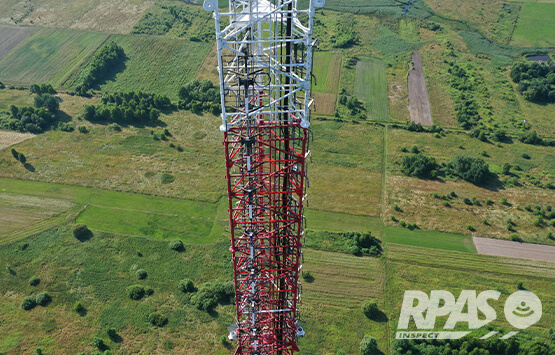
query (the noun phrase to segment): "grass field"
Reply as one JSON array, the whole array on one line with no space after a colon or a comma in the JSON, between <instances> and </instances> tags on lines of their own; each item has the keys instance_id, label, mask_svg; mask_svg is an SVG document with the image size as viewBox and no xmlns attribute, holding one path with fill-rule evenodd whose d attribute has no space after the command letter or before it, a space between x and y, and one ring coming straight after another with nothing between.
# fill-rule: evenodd
<instances>
[{"instance_id":1,"label":"grass field","mask_svg":"<svg viewBox=\"0 0 555 355\"><path fill-rule=\"evenodd\" d=\"M361 57L357 63L356 68L356 77L354 87L354 92L358 99L366 102L367 112L368 119L383 121L389 120L387 85L385 71L385 63L378 58Z\"/></svg>"},{"instance_id":2,"label":"grass field","mask_svg":"<svg viewBox=\"0 0 555 355\"><path fill-rule=\"evenodd\" d=\"M81 64L104 42L108 36L104 34L72 30L46 29L40 29L21 43L0 61L0 80L6 83L30 85L36 83L49 83L57 88L61 86L73 72L78 70Z\"/></svg>"},{"instance_id":3,"label":"grass field","mask_svg":"<svg viewBox=\"0 0 555 355\"><path fill-rule=\"evenodd\" d=\"M65 200L58 199L19 195L10 193L0 192L0 243L3 243L3 238L8 236L14 232L24 229L37 223L58 215L66 211L72 207L72 202Z\"/></svg>"},{"instance_id":4,"label":"grass field","mask_svg":"<svg viewBox=\"0 0 555 355\"><path fill-rule=\"evenodd\" d=\"M116 74L114 79L101 86L102 91L138 91L153 92L166 95L176 100L180 87L192 80L211 48L211 44L151 36L133 36L129 35L123 36L115 35L110 37L110 40L115 42L123 48L128 58L125 64L125 70Z\"/></svg>"},{"instance_id":5,"label":"grass field","mask_svg":"<svg viewBox=\"0 0 555 355\"><path fill-rule=\"evenodd\" d=\"M311 126L314 133L314 141L311 145L313 163L309 163L308 168L310 183L308 191L309 196L309 207L320 210L361 215L378 215L380 210L381 182L382 160L375 157L381 157L383 133L382 128L377 126L363 125L325 121L314 121Z\"/></svg>"},{"instance_id":6,"label":"grass field","mask_svg":"<svg viewBox=\"0 0 555 355\"><path fill-rule=\"evenodd\" d=\"M12 24L33 25L42 27L69 28L112 33L128 33L143 14L153 3L151 0L125 0L116 2L109 0L95 0L91 1L79 0L66 1L62 0L45 0L38 2L19 0L5 0L0 3L0 23L14 25Z\"/></svg>"},{"instance_id":7,"label":"grass field","mask_svg":"<svg viewBox=\"0 0 555 355\"><path fill-rule=\"evenodd\" d=\"M511 44L517 46L555 46L555 29L553 25L553 19L555 16L555 4L551 3L525 3L522 6Z\"/></svg>"}]
</instances>

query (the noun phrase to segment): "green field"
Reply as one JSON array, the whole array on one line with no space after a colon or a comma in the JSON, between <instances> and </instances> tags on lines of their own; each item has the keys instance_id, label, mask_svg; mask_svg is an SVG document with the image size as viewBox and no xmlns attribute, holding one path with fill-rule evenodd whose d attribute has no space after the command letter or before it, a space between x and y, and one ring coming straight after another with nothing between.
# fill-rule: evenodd
<instances>
[{"instance_id":1,"label":"green field","mask_svg":"<svg viewBox=\"0 0 555 355\"><path fill-rule=\"evenodd\" d=\"M318 93L330 93L337 94L339 87L339 78L341 63L341 55L333 52L315 52L313 64L313 73L316 78L316 85L312 84L312 91Z\"/></svg>"},{"instance_id":2,"label":"green field","mask_svg":"<svg viewBox=\"0 0 555 355\"><path fill-rule=\"evenodd\" d=\"M517 46L555 46L555 26L553 26L553 18L555 18L555 4L549 3L525 3L522 7L517 25L514 32L511 44Z\"/></svg>"},{"instance_id":3,"label":"green field","mask_svg":"<svg viewBox=\"0 0 555 355\"><path fill-rule=\"evenodd\" d=\"M412 231L404 228L390 227L385 227L385 240L389 243L393 243L437 249L450 250L464 252L477 253L471 238L469 236L450 234L438 232L416 230Z\"/></svg>"},{"instance_id":4,"label":"green field","mask_svg":"<svg viewBox=\"0 0 555 355\"><path fill-rule=\"evenodd\" d=\"M224 200L222 199L223 213L219 211L217 204L165 198L152 196L44 183L5 179L0 179L2 190L0 194L0 210L4 211L4 215L0 220L0 226L4 232L0 236L9 236L20 227L36 224L41 227L39 222L55 216L68 209L74 204L81 206L81 210L75 221L85 224L92 229L128 235L148 237L154 239L181 239L187 243L200 244L211 243L222 238L222 234L227 225ZM57 219L58 225L65 221ZM42 223L47 227L51 225Z\"/></svg>"},{"instance_id":5,"label":"green field","mask_svg":"<svg viewBox=\"0 0 555 355\"><path fill-rule=\"evenodd\" d=\"M385 63L379 59L375 58L363 57L357 62L356 71L356 77L354 87L354 92L358 99L366 102L367 112L368 118L381 121L387 121L389 118L387 86L385 71Z\"/></svg>"},{"instance_id":6,"label":"green field","mask_svg":"<svg viewBox=\"0 0 555 355\"><path fill-rule=\"evenodd\" d=\"M28 85L36 83L50 83L56 88L62 87L71 75L79 70L81 66L104 41L108 38L107 34L89 32L73 30L47 29L40 29L23 41L0 61L0 80L8 84L19 84Z\"/></svg>"},{"instance_id":7,"label":"green field","mask_svg":"<svg viewBox=\"0 0 555 355\"><path fill-rule=\"evenodd\" d=\"M117 74L114 79L100 86L103 91L138 91L153 92L166 95L176 100L179 89L185 84L192 80L211 48L212 44L151 36L114 35L109 38L123 48L128 58L125 64L125 69Z\"/></svg>"}]
</instances>

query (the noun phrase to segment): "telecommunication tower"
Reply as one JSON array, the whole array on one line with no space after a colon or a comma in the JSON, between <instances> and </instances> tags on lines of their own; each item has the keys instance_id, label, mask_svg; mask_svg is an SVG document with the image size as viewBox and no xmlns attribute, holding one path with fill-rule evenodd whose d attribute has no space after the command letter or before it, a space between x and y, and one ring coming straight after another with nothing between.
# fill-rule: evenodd
<instances>
[{"instance_id":1,"label":"telecommunication tower","mask_svg":"<svg viewBox=\"0 0 555 355\"><path fill-rule=\"evenodd\" d=\"M299 322L298 306L300 299L299 279L303 231L306 173L305 163L310 153L307 147L309 131L310 100L309 95L314 41L312 31L315 8L324 6L326 0L311 0L307 9L297 9L297 0L230 0L227 11L220 11L217 0L204 0L204 9L213 12L215 22L222 111L222 124L220 128L224 136L231 236L231 250L234 273L236 312L236 325L231 330L230 339L237 339L237 354L291 354L298 350L297 338L305 334Z\"/></svg>"}]
</instances>

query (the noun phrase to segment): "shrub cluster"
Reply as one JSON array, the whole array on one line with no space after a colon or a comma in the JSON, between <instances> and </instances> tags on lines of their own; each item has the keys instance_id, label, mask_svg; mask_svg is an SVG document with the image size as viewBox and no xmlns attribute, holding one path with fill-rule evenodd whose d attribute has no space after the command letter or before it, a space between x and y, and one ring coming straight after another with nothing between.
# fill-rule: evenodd
<instances>
[{"instance_id":1,"label":"shrub cluster","mask_svg":"<svg viewBox=\"0 0 555 355\"><path fill-rule=\"evenodd\" d=\"M195 79L180 89L179 94L180 101L178 105L179 109L189 110L194 113L210 112L214 115L219 115L221 112L221 106L219 88L216 88L210 80L204 80L200 81Z\"/></svg>"},{"instance_id":2,"label":"shrub cluster","mask_svg":"<svg viewBox=\"0 0 555 355\"><path fill-rule=\"evenodd\" d=\"M189 279L184 279L179 282L178 287L179 290L184 293L191 292L192 292L196 289L195 288L193 281Z\"/></svg>"},{"instance_id":3,"label":"shrub cluster","mask_svg":"<svg viewBox=\"0 0 555 355\"><path fill-rule=\"evenodd\" d=\"M382 254L383 249L381 245L381 241L377 238L371 235L371 232L362 233L354 232L345 232L343 236L347 238L346 247L348 248L348 252L355 255L359 255L364 254L374 256L378 256Z\"/></svg>"},{"instance_id":4,"label":"shrub cluster","mask_svg":"<svg viewBox=\"0 0 555 355\"><path fill-rule=\"evenodd\" d=\"M11 150L12 155L15 159L23 164L25 164L27 160L24 154L21 152L16 151L13 147Z\"/></svg>"},{"instance_id":5,"label":"shrub cluster","mask_svg":"<svg viewBox=\"0 0 555 355\"><path fill-rule=\"evenodd\" d=\"M84 224L75 224L74 226L73 224L72 230L74 237L78 239L83 239L87 237L90 233L90 231L86 225Z\"/></svg>"},{"instance_id":6,"label":"shrub cluster","mask_svg":"<svg viewBox=\"0 0 555 355\"><path fill-rule=\"evenodd\" d=\"M227 304L233 302L235 291L233 282L230 281L222 283L218 282L207 283L200 286L198 291L191 297L191 303L199 309L207 312L211 311L218 303L223 304Z\"/></svg>"},{"instance_id":7,"label":"shrub cluster","mask_svg":"<svg viewBox=\"0 0 555 355\"><path fill-rule=\"evenodd\" d=\"M479 184L485 182L488 178L490 174L489 168L487 163L483 159L471 157L463 155L457 155L448 165L449 171L455 175L467 181L475 184Z\"/></svg>"},{"instance_id":8,"label":"shrub cluster","mask_svg":"<svg viewBox=\"0 0 555 355\"><path fill-rule=\"evenodd\" d=\"M25 310L30 310L34 308L38 305L42 306L46 306L51 302L52 298L48 293L49 292L43 292L41 293L40 293L35 296L28 296L24 297L21 303L21 307Z\"/></svg>"},{"instance_id":9,"label":"shrub cluster","mask_svg":"<svg viewBox=\"0 0 555 355\"><path fill-rule=\"evenodd\" d=\"M516 83L518 83L517 89L527 101L544 102L555 102L555 64L549 63L541 64L537 62L518 62L513 65L510 73L511 79Z\"/></svg>"},{"instance_id":10,"label":"shrub cluster","mask_svg":"<svg viewBox=\"0 0 555 355\"><path fill-rule=\"evenodd\" d=\"M90 89L101 80L107 77L110 72L124 61L126 57L123 48L119 46L114 42L110 42L110 43L102 47L93 57L82 78L78 79L78 84L75 89L77 94L82 96L86 95L87 91Z\"/></svg>"},{"instance_id":11,"label":"shrub cluster","mask_svg":"<svg viewBox=\"0 0 555 355\"><path fill-rule=\"evenodd\" d=\"M437 174L437 165L435 159L432 157L428 157L420 153L419 154L406 156L403 159L401 163L401 171L405 174L409 176L413 176L421 178L435 178Z\"/></svg>"},{"instance_id":12,"label":"shrub cluster","mask_svg":"<svg viewBox=\"0 0 555 355\"><path fill-rule=\"evenodd\" d=\"M37 95L46 94L54 95L57 94L56 90L49 84L32 84L30 87L30 92Z\"/></svg>"}]
</instances>

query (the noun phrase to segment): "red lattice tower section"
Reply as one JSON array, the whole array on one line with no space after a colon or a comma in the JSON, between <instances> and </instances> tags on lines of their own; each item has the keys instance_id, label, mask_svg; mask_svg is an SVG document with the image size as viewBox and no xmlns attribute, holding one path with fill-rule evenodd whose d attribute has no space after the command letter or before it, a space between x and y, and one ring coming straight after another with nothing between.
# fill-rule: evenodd
<instances>
[{"instance_id":1,"label":"red lattice tower section","mask_svg":"<svg viewBox=\"0 0 555 355\"><path fill-rule=\"evenodd\" d=\"M247 123L230 129L225 135L225 145L231 231L231 248L235 277L236 294L238 353L254 354L289 353L296 352L298 283L301 253L305 162L307 154L307 129L300 127L300 120L291 115L287 121L271 123L264 120L264 115L259 115L252 125Z\"/></svg>"},{"instance_id":2,"label":"red lattice tower section","mask_svg":"<svg viewBox=\"0 0 555 355\"><path fill-rule=\"evenodd\" d=\"M237 354L291 354L298 350L297 339L305 333L299 323L301 241L305 192L307 148L310 110L310 84L314 41L312 35L314 8L324 6L325 0L311 0L307 9L297 9L297 0L229 0L229 12L220 12L217 0L205 0L204 9L212 11L215 19L218 67L220 83L222 130L224 138L231 232L231 246L236 298L236 324L230 327L230 339L237 339Z\"/></svg>"}]
</instances>

